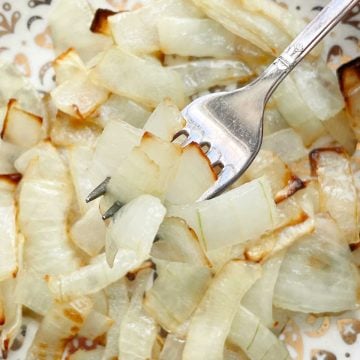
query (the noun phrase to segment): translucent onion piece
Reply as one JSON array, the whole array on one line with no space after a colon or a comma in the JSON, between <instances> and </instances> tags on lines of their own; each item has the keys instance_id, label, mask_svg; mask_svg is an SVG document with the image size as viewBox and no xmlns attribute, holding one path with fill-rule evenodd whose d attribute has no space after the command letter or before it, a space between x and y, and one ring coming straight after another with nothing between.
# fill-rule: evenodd
<instances>
[{"instance_id":1,"label":"translucent onion piece","mask_svg":"<svg viewBox=\"0 0 360 360\"><path fill-rule=\"evenodd\" d=\"M144 302L144 306L148 313L167 331L179 334L182 331L179 329L184 322L188 320L199 304L208 286L211 279L211 271L206 267L201 267L196 265L174 262L170 262L159 260L155 260L156 264L157 277L152 288L147 292Z\"/></svg>"},{"instance_id":2,"label":"translucent onion piece","mask_svg":"<svg viewBox=\"0 0 360 360\"><path fill-rule=\"evenodd\" d=\"M55 303L45 316L42 321L33 343L29 351L28 356L28 360L55 359L61 359L63 353L68 341L77 334L91 310L92 306L92 302L87 297L81 297L69 303Z\"/></svg>"},{"instance_id":3,"label":"translucent onion piece","mask_svg":"<svg viewBox=\"0 0 360 360\"><path fill-rule=\"evenodd\" d=\"M175 54L183 56L206 57L212 57L219 58L228 57L234 55L239 55L245 62L251 54L256 55L260 58L264 58L263 54L259 50L259 49L244 41L225 29L222 25L210 19L187 18L173 17L164 17L160 18L157 24L160 42L161 51L166 54Z\"/></svg>"},{"instance_id":4,"label":"translucent onion piece","mask_svg":"<svg viewBox=\"0 0 360 360\"><path fill-rule=\"evenodd\" d=\"M92 148L87 146L75 146L67 147L66 151L71 179L74 187L77 203L81 214L85 215L88 210L94 206L86 203L85 200L88 195L94 188L94 186L89 178L88 172L91 165L92 160L94 152Z\"/></svg>"},{"instance_id":5,"label":"translucent onion piece","mask_svg":"<svg viewBox=\"0 0 360 360\"><path fill-rule=\"evenodd\" d=\"M317 216L315 233L304 237L294 244L287 253L282 264L274 295L274 306L294 311L318 313L331 312L338 312L355 308L357 301L357 296L359 289L359 278L357 269L351 261L351 254L347 244L344 240L335 223L330 218Z\"/></svg>"},{"instance_id":6,"label":"translucent onion piece","mask_svg":"<svg viewBox=\"0 0 360 360\"><path fill-rule=\"evenodd\" d=\"M171 141L176 133L182 129L185 125L185 121L182 117L180 112L176 105L169 99L165 99L164 101L160 103L148 119L144 126L144 130L149 132L155 135L165 141Z\"/></svg>"},{"instance_id":7,"label":"translucent onion piece","mask_svg":"<svg viewBox=\"0 0 360 360\"><path fill-rule=\"evenodd\" d=\"M206 14L209 17L220 23L231 32L249 41L271 55L279 55L282 50L287 46L293 36L288 33L288 25L283 24L287 22L297 33L304 28L296 18L288 12L283 9L279 9L278 5L271 6L266 2L257 2L256 6L249 6L249 2L238 2L231 0L193 0ZM273 13L281 13L281 16L273 16ZM269 7L272 11L266 11ZM294 26L299 26L299 29Z\"/></svg>"},{"instance_id":8,"label":"translucent onion piece","mask_svg":"<svg viewBox=\"0 0 360 360\"><path fill-rule=\"evenodd\" d=\"M71 299L83 295L93 294L103 289L122 278L127 273L136 269L146 260L138 257L136 252L132 250L123 250L119 251L116 257L112 268L109 267L104 254L102 254L92 259L92 262L88 265L81 267L80 269L69 274L64 274L54 277L50 277L49 282L50 289L57 298L65 300Z\"/></svg>"},{"instance_id":9,"label":"translucent onion piece","mask_svg":"<svg viewBox=\"0 0 360 360\"><path fill-rule=\"evenodd\" d=\"M2 355L2 357L6 358L9 350L20 330L22 323L22 306L14 302L13 295L15 290L16 284L16 279L9 279L1 282L0 285L0 308L2 308L0 311L0 318L1 322L0 329L0 348Z\"/></svg>"},{"instance_id":10,"label":"translucent onion piece","mask_svg":"<svg viewBox=\"0 0 360 360\"><path fill-rule=\"evenodd\" d=\"M24 77L17 67L13 64L0 62L0 106L6 105L10 99L17 99L20 107L24 110L38 116L43 116L44 110L44 106L41 100L41 96L40 95L30 82L28 78Z\"/></svg>"},{"instance_id":11,"label":"translucent onion piece","mask_svg":"<svg viewBox=\"0 0 360 360\"><path fill-rule=\"evenodd\" d=\"M282 189L287 185L291 178L291 173L288 168L282 160L275 154L270 151L260 150L260 151L253 162L248 169L245 174L246 178L252 180L264 176L269 180L273 195Z\"/></svg>"},{"instance_id":12,"label":"translucent onion piece","mask_svg":"<svg viewBox=\"0 0 360 360\"><path fill-rule=\"evenodd\" d=\"M152 257L159 259L170 261L187 263L200 266L207 266L209 262L201 248L199 241L194 231L190 228L187 225L182 219L173 217L169 218L165 218L159 229L157 236L158 240L153 244L151 252Z\"/></svg>"},{"instance_id":13,"label":"translucent onion piece","mask_svg":"<svg viewBox=\"0 0 360 360\"><path fill-rule=\"evenodd\" d=\"M158 327L156 323L143 309L142 302L145 290L148 283L153 274L153 270L149 269L146 269L137 274L136 282L129 307L121 324L119 342L119 357L124 360L145 360L151 358L152 349L155 342L158 330Z\"/></svg>"},{"instance_id":14,"label":"translucent onion piece","mask_svg":"<svg viewBox=\"0 0 360 360\"><path fill-rule=\"evenodd\" d=\"M1 236L0 249L0 281L11 278L16 275L18 269L17 252L17 244L16 207L14 195L16 184L12 182L11 178L4 176L0 177L0 232Z\"/></svg>"},{"instance_id":15,"label":"translucent onion piece","mask_svg":"<svg viewBox=\"0 0 360 360\"><path fill-rule=\"evenodd\" d=\"M338 75L341 91L343 96L345 100L347 113L349 114L351 125L354 130L357 139L360 139L359 126L360 115L359 100L360 96L359 67L359 58L357 58L352 61L344 65L338 69Z\"/></svg>"},{"instance_id":16,"label":"translucent onion piece","mask_svg":"<svg viewBox=\"0 0 360 360\"><path fill-rule=\"evenodd\" d=\"M165 98L170 97L180 109L185 105L186 101L183 84L179 75L172 70L164 67L153 61L147 60L125 52L119 48L114 47L107 51L97 65L91 72L91 78L98 84L106 88L115 94L126 97L139 103L146 106L153 107L157 106Z\"/></svg>"},{"instance_id":17,"label":"translucent onion piece","mask_svg":"<svg viewBox=\"0 0 360 360\"><path fill-rule=\"evenodd\" d=\"M304 141L305 145L309 145L325 133L325 128L321 121L309 107L304 99L302 94L292 76L288 76L277 89L274 94L274 98L281 115L285 118L289 125L299 133Z\"/></svg>"},{"instance_id":18,"label":"translucent onion piece","mask_svg":"<svg viewBox=\"0 0 360 360\"><path fill-rule=\"evenodd\" d=\"M239 261L232 261L227 264L216 276L210 285L197 309L191 319L186 341L183 357L184 360L193 359L206 359L206 360L222 358L225 341L231 328L232 323L239 305L239 302L246 292L254 283L260 275L260 266L252 265Z\"/></svg>"},{"instance_id":19,"label":"translucent onion piece","mask_svg":"<svg viewBox=\"0 0 360 360\"><path fill-rule=\"evenodd\" d=\"M71 228L70 232L70 236L73 242L81 249L91 256L95 256L98 255L105 245L105 241L106 227L99 210L97 201L89 209Z\"/></svg>"},{"instance_id":20,"label":"translucent onion piece","mask_svg":"<svg viewBox=\"0 0 360 360\"><path fill-rule=\"evenodd\" d=\"M82 74L86 74L87 70L85 65L81 59L78 54L73 48L69 48L63 53L58 56L53 62L53 68L55 72L56 82L58 85L66 81L78 76Z\"/></svg>"},{"instance_id":21,"label":"translucent onion piece","mask_svg":"<svg viewBox=\"0 0 360 360\"><path fill-rule=\"evenodd\" d=\"M79 146L83 146L94 147L102 129L95 123L91 121L81 121L66 114L61 112L57 113L56 118L51 127L50 136L52 144L60 147Z\"/></svg>"},{"instance_id":22,"label":"translucent onion piece","mask_svg":"<svg viewBox=\"0 0 360 360\"><path fill-rule=\"evenodd\" d=\"M20 156L23 151L23 149L22 148L6 142L0 139L0 174L3 175L9 174L13 174L17 172L14 166L15 160Z\"/></svg>"},{"instance_id":23,"label":"translucent onion piece","mask_svg":"<svg viewBox=\"0 0 360 360\"><path fill-rule=\"evenodd\" d=\"M97 347L96 349L90 350L84 350L80 349L75 352L75 353L70 355L68 359L71 360L98 360L103 358L104 354L104 348L102 347Z\"/></svg>"},{"instance_id":24,"label":"translucent onion piece","mask_svg":"<svg viewBox=\"0 0 360 360\"><path fill-rule=\"evenodd\" d=\"M260 360L264 359L269 360L290 360L291 358L285 346L261 321L257 316L242 306L240 306L232 324L230 333L228 337L228 342L231 344L241 348L250 360Z\"/></svg>"},{"instance_id":25,"label":"translucent onion piece","mask_svg":"<svg viewBox=\"0 0 360 360\"><path fill-rule=\"evenodd\" d=\"M303 61L292 74L292 76L300 93L306 104L319 120L326 120L338 114L344 108L344 103L338 84L336 77L324 61L309 62Z\"/></svg>"},{"instance_id":26,"label":"translucent onion piece","mask_svg":"<svg viewBox=\"0 0 360 360\"><path fill-rule=\"evenodd\" d=\"M270 328L274 326L273 311L273 295L281 264L283 260L283 253L280 253L264 263L262 270L262 275L249 290L245 295L241 302L244 307L258 317L263 325Z\"/></svg>"},{"instance_id":27,"label":"translucent onion piece","mask_svg":"<svg viewBox=\"0 0 360 360\"><path fill-rule=\"evenodd\" d=\"M72 198L72 191L70 179L67 170L56 149L48 143L42 143L37 147L30 150L18 160L19 168L26 168L21 184L19 196L19 214L18 219L21 232L26 237L25 252L25 269L32 269L39 273L44 275L68 273L79 267L79 261L70 242L67 229L67 218Z\"/></svg>"},{"instance_id":28,"label":"translucent onion piece","mask_svg":"<svg viewBox=\"0 0 360 360\"><path fill-rule=\"evenodd\" d=\"M273 133L289 127L288 123L287 122L280 113L276 107L275 109L275 102L270 100L265 110L264 117L264 137Z\"/></svg>"},{"instance_id":29,"label":"translucent onion piece","mask_svg":"<svg viewBox=\"0 0 360 360\"><path fill-rule=\"evenodd\" d=\"M178 73L181 77L185 87L185 91L186 95L190 96L201 91L206 90L211 87L216 86L224 85L235 82L246 82L253 74L251 71L243 62L234 60L197 60L186 63L169 67L169 68Z\"/></svg>"},{"instance_id":30,"label":"translucent onion piece","mask_svg":"<svg viewBox=\"0 0 360 360\"><path fill-rule=\"evenodd\" d=\"M14 295L14 301L18 304L23 305L40 315L45 316L47 312L53 304L53 297L50 291L46 282L42 277L31 271L22 271L17 277L16 287Z\"/></svg>"},{"instance_id":31,"label":"translucent onion piece","mask_svg":"<svg viewBox=\"0 0 360 360\"><path fill-rule=\"evenodd\" d=\"M98 111L98 115L97 120L103 127L110 121L118 121L120 120L128 123L133 126L138 128L142 128L151 114L147 109L136 103L132 101L122 97L112 94L106 102L99 107Z\"/></svg>"},{"instance_id":32,"label":"translucent onion piece","mask_svg":"<svg viewBox=\"0 0 360 360\"><path fill-rule=\"evenodd\" d=\"M130 154L131 150L140 143L143 131L135 128L125 122L111 121L105 127L103 132L99 138L94 152L93 161L89 171L90 173L90 177L96 187L101 182L105 180L106 177L111 176L116 169L123 158Z\"/></svg>"},{"instance_id":33,"label":"translucent onion piece","mask_svg":"<svg viewBox=\"0 0 360 360\"><path fill-rule=\"evenodd\" d=\"M160 50L160 44L156 24L162 16L191 17L202 17L201 11L197 8L188 0L157 0L150 3L146 6L138 10L125 13L123 12L108 18L113 37L116 43L123 49L130 52L142 54L147 53L151 53Z\"/></svg>"},{"instance_id":34,"label":"translucent onion piece","mask_svg":"<svg viewBox=\"0 0 360 360\"><path fill-rule=\"evenodd\" d=\"M106 345L104 353L104 359L110 359L118 356L119 348L119 338L121 326L125 315L129 306L128 290L124 279L123 279L107 287L105 291L109 304L109 315L114 321L114 323L110 329L107 334L107 338Z\"/></svg>"},{"instance_id":35,"label":"translucent onion piece","mask_svg":"<svg viewBox=\"0 0 360 360\"><path fill-rule=\"evenodd\" d=\"M274 229L278 222L276 209L272 198L271 191L268 181L264 178L260 178L230 191L216 198L191 205L185 206L173 206L168 208L168 216L176 216L184 219L187 223L196 233L206 250L211 250L248 241L248 240L256 238L266 231Z\"/></svg>"},{"instance_id":36,"label":"translucent onion piece","mask_svg":"<svg viewBox=\"0 0 360 360\"><path fill-rule=\"evenodd\" d=\"M330 149L319 150L312 151L312 163L318 177L320 193L320 210L323 212L328 212L337 223L340 229L349 243L356 243L359 241L358 224L358 203L357 192L355 186L349 160L346 154Z\"/></svg>"},{"instance_id":37,"label":"translucent onion piece","mask_svg":"<svg viewBox=\"0 0 360 360\"><path fill-rule=\"evenodd\" d=\"M107 332L113 324L115 322L111 318L95 310L92 310L87 317L80 330L79 336L89 339L93 340L107 333Z\"/></svg>"},{"instance_id":38,"label":"translucent onion piece","mask_svg":"<svg viewBox=\"0 0 360 360\"><path fill-rule=\"evenodd\" d=\"M82 74L76 75L75 73L72 78L63 82L51 91L51 96L57 108L71 116L81 119L88 117L95 112L98 107L108 99L108 91L94 84L87 78L87 74Z\"/></svg>"},{"instance_id":39,"label":"translucent onion piece","mask_svg":"<svg viewBox=\"0 0 360 360\"><path fill-rule=\"evenodd\" d=\"M355 133L351 127L350 123L349 118L345 110L341 111L333 117L323 122L323 124L327 132L343 147L344 147L349 154L353 154L355 150L357 141Z\"/></svg>"},{"instance_id":40,"label":"translucent onion piece","mask_svg":"<svg viewBox=\"0 0 360 360\"><path fill-rule=\"evenodd\" d=\"M14 145L25 148L29 148L36 145L40 140L42 136L42 118L26 111L20 108L18 102L15 100L10 100L7 107L7 112L4 121L1 133L1 138Z\"/></svg>"},{"instance_id":41,"label":"translucent onion piece","mask_svg":"<svg viewBox=\"0 0 360 360\"><path fill-rule=\"evenodd\" d=\"M117 253L123 249L134 251L139 259L146 259L149 255L152 244L160 225L164 218L166 211L160 200L149 195L142 195L126 205L116 213L112 221L107 230L106 237L106 258L110 266L113 266Z\"/></svg>"},{"instance_id":42,"label":"translucent onion piece","mask_svg":"<svg viewBox=\"0 0 360 360\"><path fill-rule=\"evenodd\" d=\"M185 341L177 338L176 336L172 334L168 334L165 341L163 348L159 357L159 360L182 360L182 356L185 343Z\"/></svg>"},{"instance_id":43,"label":"translucent onion piece","mask_svg":"<svg viewBox=\"0 0 360 360\"><path fill-rule=\"evenodd\" d=\"M284 129L267 136L265 136L263 140L262 149L274 152L277 155L281 158L281 160L287 163L299 160L307 155L307 151L300 136L294 130L290 129Z\"/></svg>"},{"instance_id":44,"label":"translucent onion piece","mask_svg":"<svg viewBox=\"0 0 360 360\"><path fill-rule=\"evenodd\" d=\"M171 204L186 204L194 202L199 199L202 194L214 184L217 179L217 177L210 164L208 159L201 149L197 144L193 143L184 148L176 173L167 190L165 197L166 201Z\"/></svg>"},{"instance_id":45,"label":"translucent onion piece","mask_svg":"<svg viewBox=\"0 0 360 360\"><path fill-rule=\"evenodd\" d=\"M74 48L83 60L86 61L92 58L98 53L111 46L112 40L110 37L99 34L92 33L90 30L90 26L93 18L93 13L90 6L86 0L75 1L69 0L62 0L57 2L55 6L52 10L49 19L49 23L53 42L57 53L62 53L70 48Z\"/></svg>"}]
</instances>

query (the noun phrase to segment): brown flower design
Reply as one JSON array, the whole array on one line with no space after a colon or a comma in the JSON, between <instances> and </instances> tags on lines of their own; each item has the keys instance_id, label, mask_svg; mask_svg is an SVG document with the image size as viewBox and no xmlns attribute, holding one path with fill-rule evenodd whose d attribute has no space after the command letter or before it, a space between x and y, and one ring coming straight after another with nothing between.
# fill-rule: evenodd
<instances>
[{"instance_id":1,"label":"brown flower design","mask_svg":"<svg viewBox=\"0 0 360 360\"><path fill-rule=\"evenodd\" d=\"M360 320L354 319L341 319L337 321L337 326L341 336L343 340L346 344L351 345L355 343L357 339L357 337L360 333Z\"/></svg>"},{"instance_id":2,"label":"brown flower design","mask_svg":"<svg viewBox=\"0 0 360 360\"><path fill-rule=\"evenodd\" d=\"M331 352L329 352L325 350L319 350L315 349L311 351L311 360L337 360L337 357Z\"/></svg>"},{"instance_id":3,"label":"brown flower design","mask_svg":"<svg viewBox=\"0 0 360 360\"><path fill-rule=\"evenodd\" d=\"M0 13L0 37L5 35L14 33L15 31L16 24L17 24L21 17L21 15L19 11L15 11L8 19L5 15L5 13ZM5 11L9 11L11 10L11 6L9 4L9 7L4 7L4 9L9 9Z\"/></svg>"}]
</instances>

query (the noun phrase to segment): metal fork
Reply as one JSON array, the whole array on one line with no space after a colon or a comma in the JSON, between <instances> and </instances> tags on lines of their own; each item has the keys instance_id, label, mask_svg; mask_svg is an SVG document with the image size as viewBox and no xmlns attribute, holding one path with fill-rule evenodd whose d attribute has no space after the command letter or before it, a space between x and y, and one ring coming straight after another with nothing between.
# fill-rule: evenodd
<instances>
[{"instance_id":1,"label":"metal fork","mask_svg":"<svg viewBox=\"0 0 360 360\"><path fill-rule=\"evenodd\" d=\"M332 0L317 16L294 40L274 62L253 82L241 88L234 91L206 95L195 100L183 110L182 114L186 121L186 127L174 137L184 134L188 137L182 146L195 142L201 145L208 144L210 148L206 154L213 166L219 164L223 167L215 184L200 197L199 201L214 197L219 194L240 177L243 172L247 169L256 156L261 146L263 134L263 118L265 105L274 91L280 83L292 70L341 19L349 10L357 4L360 0ZM105 194L108 178L88 196L87 202ZM120 204L115 204L102 216L106 218L110 217L120 208Z\"/></svg>"}]
</instances>

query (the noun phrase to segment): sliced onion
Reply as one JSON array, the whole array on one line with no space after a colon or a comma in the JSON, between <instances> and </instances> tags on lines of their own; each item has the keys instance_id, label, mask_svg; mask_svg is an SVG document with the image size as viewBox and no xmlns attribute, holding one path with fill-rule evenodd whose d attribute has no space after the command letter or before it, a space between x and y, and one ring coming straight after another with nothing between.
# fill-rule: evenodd
<instances>
[{"instance_id":1,"label":"sliced onion","mask_svg":"<svg viewBox=\"0 0 360 360\"><path fill-rule=\"evenodd\" d=\"M188 321L199 304L208 286L211 279L211 273L210 269L196 265L174 262L169 262L161 260L156 260L156 269L158 276L155 281L153 286L146 294L144 302L144 306L148 313L167 331L179 334L181 332L180 328L184 322Z\"/></svg>"},{"instance_id":2,"label":"sliced onion","mask_svg":"<svg viewBox=\"0 0 360 360\"><path fill-rule=\"evenodd\" d=\"M261 271L260 267L239 261L232 261L227 264L216 276L211 283L202 300L191 319L185 345L183 357L184 360L197 359L217 359L222 358L223 350L226 339L228 335L240 301L246 292L254 283L260 275Z\"/></svg>"},{"instance_id":3,"label":"sliced onion","mask_svg":"<svg viewBox=\"0 0 360 360\"><path fill-rule=\"evenodd\" d=\"M6 106L10 99L16 99L23 110L40 117L44 116L44 106L41 100L41 96L28 79L24 77L15 65L10 63L0 62L0 106Z\"/></svg>"},{"instance_id":4,"label":"sliced onion","mask_svg":"<svg viewBox=\"0 0 360 360\"><path fill-rule=\"evenodd\" d=\"M112 42L112 38L101 34L95 34L90 31L90 27L93 17L93 13L87 1L86 0L82 0L75 2L71 0L63 0L58 2L52 11L49 20L53 43L54 43L57 53L62 53L70 48L74 48L85 62L90 59L99 52L111 46Z\"/></svg>"},{"instance_id":5,"label":"sliced onion","mask_svg":"<svg viewBox=\"0 0 360 360\"><path fill-rule=\"evenodd\" d=\"M47 313L42 322L31 347L28 354L28 359L35 360L46 357L50 357L54 359L61 359L63 353L68 341L77 334L91 310L92 306L92 302L87 297L81 297L69 303L55 303Z\"/></svg>"},{"instance_id":6,"label":"sliced onion","mask_svg":"<svg viewBox=\"0 0 360 360\"><path fill-rule=\"evenodd\" d=\"M261 321L258 317L244 307L240 306L232 324L230 333L228 337L228 342L231 344L241 348L248 357L252 360L260 360L264 359L271 360L290 360L291 358L285 346Z\"/></svg>"},{"instance_id":7,"label":"sliced onion","mask_svg":"<svg viewBox=\"0 0 360 360\"><path fill-rule=\"evenodd\" d=\"M85 65L81 59L78 53L73 48L69 48L63 53L58 56L53 62L53 67L55 72L56 78L56 82L58 85L64 82L80 75L86 74L87 70Z\"/></svg>"},{"instance_id":8,"label":"sliced onion","mask_svg":"<svg viewBox=\"0 0 360 360\"><path fill-rule=\"evenodd\" d=\"M103 358L104 354L104 348L102 347L98 347L92 350L84 350L80 349L75 352L75 353L70 355L69 358L69 360L98 360Z\"/></svg>"},{"instance_id":9,"label":"sliced onion","mask_svg":"<svg viewBox=\"0 0 360 360\"><path fill-rule=\"evenodd\" d=\"M254 284L245 295L241 302L244 307L258 317L260 322L265 326L270 328L274 326L273 311L273 295L281 264L282 264L284 253L280 253L265 262L262 268L262 275Z\"/></svg>"},{"instance_id":10,"label":"sliced onion","mask_svg":"<svg viewBox=\"0 0 360 360\"><path fill-rule=\"evenodd\" d=\"M9 350L20 330L22 323L22 306L14 302L13 296L16 286L16 279L10 279L0 282L0 314L2 322L0 329L1 332L0 337L0 347L3 357L6 358Z\"/></svg>"},{"instance_id":11,"label":"sliced onion","mask_svg":"<svg viewBox=\"0 0 360 360\"><path fill-rule=\"evenodd\" d=\"M152 247L151 254L154 258L176 262L182 262L202 266L208 265L208 260L201 247L198 239L194 231L180 218L171 217L165 219L159 229L157 236L159 240L154 243Z\"/></svg>"},{"instance_id":12,"label":"sliced onion","mask_svg":"<svg viewBox=\"0 0 360 360\"><path fill-rule=\"evenodd\" d=\"M349 243L356 243L359 241L358 218L358 201L357 194L351 169L349 160L346 154L338 151L336 149L322 149L314 150L311 155L313 169L318 177L320 193L320 210L323 212L328 212L337 223L340 229Z\"/></svg>"},{"instance_id":13,"label":"sliced onion","mask_svg":"<svg viewBox=\"0 0 360 360\"><path fill-rule=\"evenodd\" d=\"M250 6L248 2L242 2L240 3L229 0L194 0L194 3L200 7L205 12L207 16L217 21L230 31L252 43L271 55L279 55L282 50L286 47L292 38L289 34L286 25L283 29L284 24L278 22L278 17L274 17L271 13L275 11L268 12L267 9L270 5L266 2L262 3L258 3L256 7ZM293 15L283 9L279 9L278 5L274 4L276 11L282 13L281 18L287 22L291 23L291 27L299 26L299 20L294 21ZM271 3L271 9L273 8Z\"/></svg>"},{"instance_id":14,"label":"sliced onion","mask_svg":"<svg viewBox=\"0 0 360 360\"><path fill-rule=\"evenodd\" d=\"M191 205L185 206L173 206L168 209L168 216L176 216L184 219L190 227L194 229L199 239L207 250L211 250L248 241L248 240L256 238L266 231L273 229L276 227L278 221L276 208L272 198L271 191L268 181L264 178L260 178L230 191L216 198Z\"/></svg>"},{"instance_id":15,"label":"sliced onion","mask_svg":"<svg viewBox=\"0 0 360 360\"><path fill-rule=\"evenodd\" d=\"M138 128L142 128L151 114L147 109L136 103L123 97L112 94L106 102L99 107L98 111L98 115L97 120L102 126L106 126L109 121L118 121L120 120L128 123L133 126Z\"/></svg>"},{"instance_id":16,"label":"sliced onion","mask_svg":"<svg viewBox=\"0 0 360 360\"><path fill-rule=\"evenodd\" d=\"M86 72L85 74L79 73L81 74L75 74L70 78L59 85L51 91L51 96L57 108L71 116L72 116L81 120L93 114L100 105L106 101L109 95L108 91L92 83L88 78Z\"/></svg>"},{"instance_id":17,"label":"sliced onion","mask_svg":"<svg viewBox=\"0 0 360 360\"><path fill-rule=\"evenodd\" d=\"M88 315L82 326L78 335L85 338L93 340L107 333L108 330L110 329L114 322L111 318L93 309Z\"/></svg>"},{"instance_id":18,"label":"sliced onion","mask_svg":"<svg viewBox=\"0 0 360 360\"><path fill-rule=\"evenodd\" d=\"M330 312L337 312L355 308L357 303L357 296L359 289L359 277L357 269L351 261L351 254L347 244L333 220L325 216L317 216L315 233L304 237L292 246L286 255L282 264L274 295L274 305L286 309L294 311L319 313Z\"/></svg>"},{"instance_id":19,"label":"sliced onion","mask_svg":"<svg viewBox=\"0 0 360 360\"><path fill-rule=\"evenodd\" d=\"M197 60L186 63L169 67L172 70L179 74L184 84L186 95L190 96L214 86L224 85L235 82L246 82L253 74L251 70L241 61L231 60Z\"/></svg>"},{"instance_id":20,"label":"sliced onion","mask_svg":"<svg viewBox=\"0 0 360 360\"><path fill-rule=\"evenodd\" d=\"M160 355L159 360L182 360L183 348L184 350L185 341L177 338L176 336L172 334L168 334L165 341L163 348Z\"/></svg>"},{"instance_id":21,"label":"sliced onion","mask_svg":"<svg viewBox=\"0 0 360 360\"><path fill-rule=\"evenodd\" d=\"M109 304L109 316L114 320L114 324L111 327L107 334L106 347L105 346L104 357L106 359L110 359L118 356L119 350L119 338L121 326L125 315L129 306L129 301L128 290L124 279L123 279L107 287L105 291Z\"/></svg>"},{"instance_id":22,"label":"sliced onion","mask_svg":"<svg viewBox=\"0 0 360 360\"><path fill-rule=\"evenodd\" d=\"M25 252L25 259L26 267L44 275L69 273L79 267L79 260L70 242L67 229L67 218L72 198L72 190L69 176L67 170L56 149L48 143L43 143L24 154L18 161L19 168L26 169L21 184L19 196L19 226L26 239Z\"/></svg>"},{"instance_id":23,"label":"sliced onion","mask_svg":"<svg viewBox=\"0 0 360 360\"><path fill-rule=\"evenodd\" d=\"M199 199L202 194L213 185L217 179L217 176L211 166L208 159L201 149L197 144L193 143L184 148L174 178L167 189L165 197L166 201L171 204L186 204L191 203Z\"/></svg>"},{"instance_id":24,"label":"sliced onion","mask_svg":"<svg viewBox=\"0 0 360 360\"><path fill-rule=\"evenodd\" d=\"M17 171L14 165L16 159L22 154L23 150L22 148L12 144L6 142L0 139L0 174L2 175L13 174L17 172Z\"/></svg>"},{"instance_id":25,"label":"sliced onion","mask_svg":"<svg viewBox=\"0 0 360 360\"><path fill-rule=\"evenodd\" d=\"M53 304L53 297L44 278L31 271L22 271L17 277L16 287L14 295L14 299L17 304L23 305L40 315L45 316Z\"/></svg>"},{"instance_id":26,"label":"sliced onion","mask_svg":"<svg viewBox=\"0 0 360 360\"><path fill-rule=\"evenodd\" d=\"M263 142L262 149L274 152L277 155L281 158L281 160L287 163L299 160L307 155L307 151L300 136L294 130L290 129L284 129L264 137Z\"/></svg>"},{"instance_id":27,"label":"sliced onion","mask_svg":"<svg viewBox=\"0 0 360 360\"><path fill-rule=\"evenodd\" d=\"M291 178L291 172L283 161L274 153L270 151L264 150L260 150L260 151L253 162L248 169L245 174L246 178L252 180L264 176L267 178L270 183L273 195L274 195L281 190L287 185Z\"/></svg>"},{"instance_id":28,"label":"sliced onion","mask_svg":"<svg viewBox=\"0 0 360 360\"><path fill-rule=\"evenodd\" d=\"M105 180L105 178L112 175L119 165L119 164L123 158L129 155L133 148L139 144L143 135L143 131L135 128L125 122L111 121L105 127L103 132L99 138L94 152L93 161L89 171L90 173L90 178L93 182L93 186L97 186L101 182Z\"/></svg>"},{"instance_id":29,"label":"sliced onion","mask_svg":"<svg viewBox=\"0 0 360 360\"><path fill-rule=\"evenodd\" d=\"M16 275L18 269L17 252L17 236L16 215L17 213L15 201L15 195L16 183L12 182L11 177L2 176L0 179L0 231L1 235L0 250L0 281L9 279Z\"/></svg>"},{"instance_id":30,"label":"sliced onion","mask_svg":"<svg viewBox=\"0 0 360 360\"><path fill-rule=\"evenodd\" d=\"M146 287L153 274L153 270L147 269L142 271L137 275L135 288L134 288L130 304L128 309L121 324L119 342L119 357L124 360L139 359L145 360L151 358L152 349L155 342L158 330L158 326L156 323L143 309L142 302Z\"/></svg>"},{"instance_id":31,"label":"sliced onion","mask_svg":"<svg viewBox=\"0 0 360 360\"><path fill-rule=\"evenodd\" d=\"M182 56L207 57L223 58L235 55L246 61L250 57L255 57L259 62L259 58L264 58L263 54L254 46L238 38L233 34L225 29L222 25L210 19L170 17L163 16L159 20L157 25L159 36L161 51L166 54L176 54Z\"/></svg>"},{"instance_id":32,"label":"sliced onion","mask_svg":"<svg viewBox=\"0 0 360 360\"><path fill-rule=\"evenodd\" d=\"M112 34L117 45L127 51L141 54L154 52L160 50L159 39L156 24L162 16L193 17L202 17L201 11L197 8L189 0L157 0L138 10L126 13L123 12L108 18Z\"/></svg>"},{"instance_id":33,"label":"sliced onion","mask_svg":"<svg viewBox=\"0 0 360 360\"><path fill-rule=\"evenodd\" d=\"M7 107L7 112L4 121L1 133L1 138L10 143L23 148L29 148L36 145L40 140L42 136L42 118L26 111L20 108L18 102L15 100L10 100Z\"/></svg>"},{"instance_id":34,"label":"sliced onion","mask_svg":"<svg viewBox=\"0 0 360 360\"><path fill-rule=\"evenodd\" d=\"M105 241L106 227L99 210L97 201L89 209L71 228L70 232L70 236L72 240L81 250L85 251L88 255L93 256L98 255L105 245Z\"/></svg>"},{"instance_id":35,"label":"sliced onion","mask_svg":"<svg viewBox=\"0 0 360 360\"><path fill-rule=\"evenodd\" d=\"M169 99L165 99L164 101L160 103L151 115L146 122L144 126L144 130L149 132L155 135L165 141L171 141L176 133L182 129L185 125L185 121L182 117L180 112L176 105Z\"/></svg>"},{"instance_id":36,"label":"sliced onion","mask_svg":"<svg viewBox=\"0 0 360 360\"><path fill-rule=\"evenodd\" d=\"M66 149L66 153L68 161L70 174L74 188L77 202L81 215L85 215L88 210L93 206L84 202L89 193L93 190L94 186L89 178L88 172L91 165L92 160L94 151L91 147L87 146L71 146Z\"/></svg>"},{"instance_id":37,"label":"sliced onion","mask_svg":"<svg viewBox=\"0 0 360 360\"><path fill-rule=\"evenodd\" d=\"M120 48L114 47L107 51L99 62L91 72L91 79L96 83L104 87L115 94L126 97L148 107L155 107L168 96L175 102L177 106L182 107L185 105L186 101L183 84L179 75L171 69L165 68L153 61L144 59L123 51Z\"/></svg>"},{"instance_id":38,"label":"sliced onion","mask_svg":"<svg viewBox=\"0 0 360 360\"><path fill-rule=\"evenodd\" d=\"M347 113L350 117L351 125L354 130L357 140L360 137L359 130L360 111L359 106L360 91L359 82L359 58L357 58L352 61L342 66L338 69L338 75L341 91L345 100Z\"/></svg>"},{"instance_id":39,"label":"sliced onion","mask_svg":"<svg viewBox=\"0 0 360 360\"><path fill-rule=\"evenodd\" d=\"M139 258L144 260L148 257L151 250L152 243L155 237L160 225L164 218L166 211L160 200L149 195L144 195L137 198L126 205L116 214L107 230L106 237L106 258L110 266L113 266L117 253L123 249L132 250L136 253Z\"/></svg>"}]
</instances>

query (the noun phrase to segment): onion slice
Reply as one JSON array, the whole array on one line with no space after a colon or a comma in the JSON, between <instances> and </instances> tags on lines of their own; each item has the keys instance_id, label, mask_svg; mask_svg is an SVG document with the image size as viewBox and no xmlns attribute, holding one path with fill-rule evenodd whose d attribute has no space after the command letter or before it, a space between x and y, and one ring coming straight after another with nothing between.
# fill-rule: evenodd
<instances>
[{"instance_id":1,"label":"onion slice","mask_svg":"<svg viewBox=\"0 0 360 360\"><path fill-rule=\"evenodd\" d=\"M247 264L240 261L231 261L216 275L205 294L195 313L191 319L185 345L183 357L184 360L197 359L199 360L204 359L208 360L222 358L223 350L226 339L230 331L232 323L239 305L239 302L246 292L254 283L259 276L261 271L259 266Z\"/></svg>"}]
</instances>

